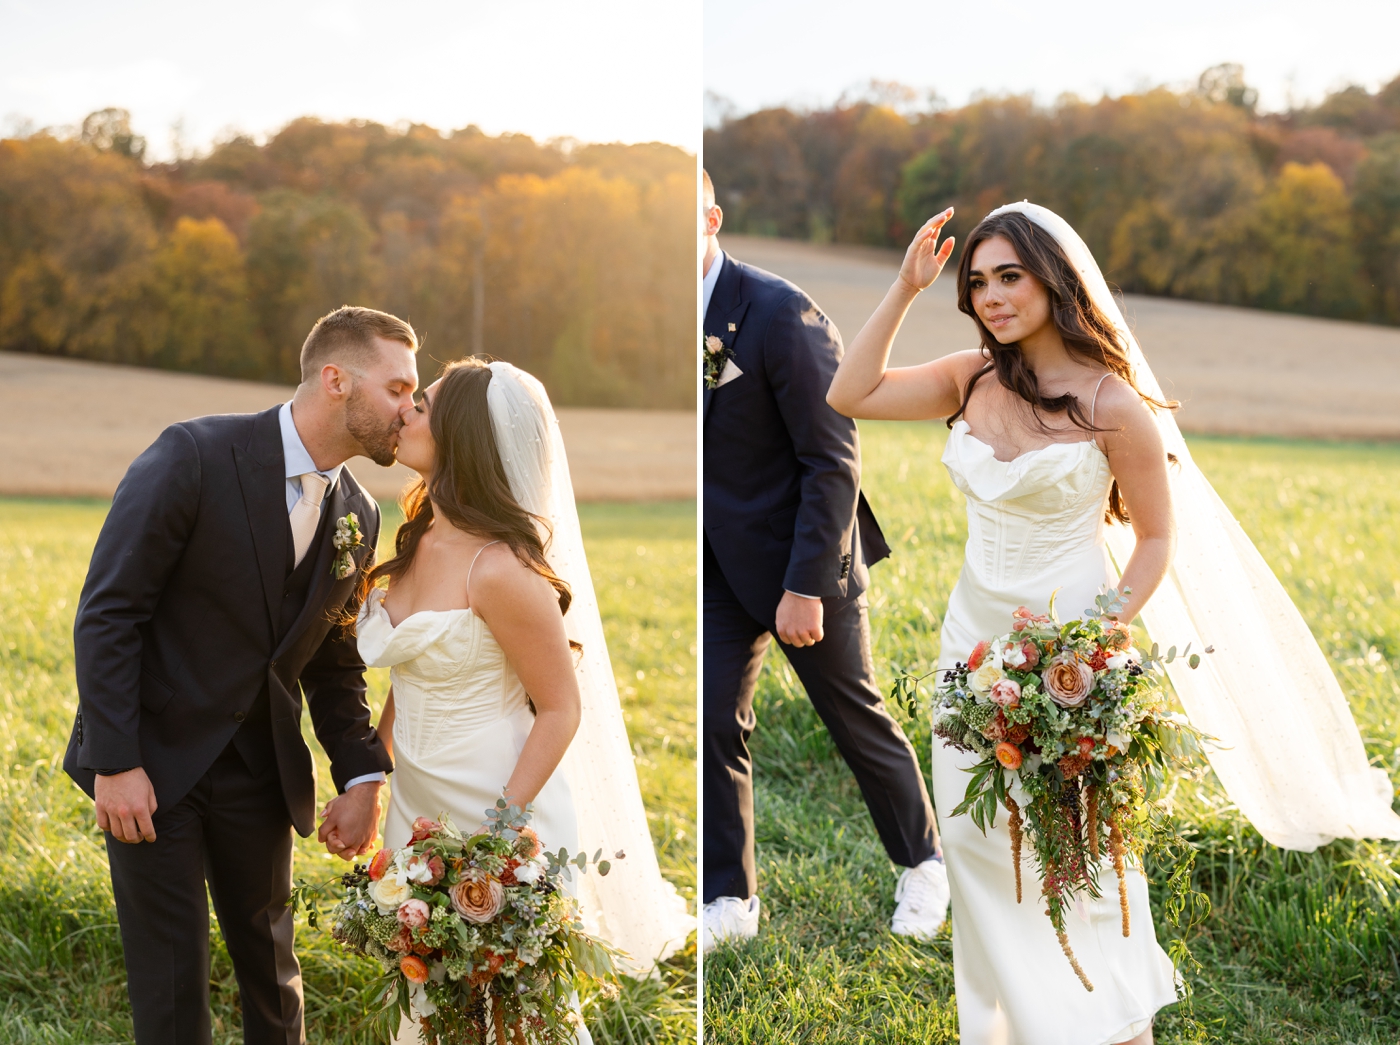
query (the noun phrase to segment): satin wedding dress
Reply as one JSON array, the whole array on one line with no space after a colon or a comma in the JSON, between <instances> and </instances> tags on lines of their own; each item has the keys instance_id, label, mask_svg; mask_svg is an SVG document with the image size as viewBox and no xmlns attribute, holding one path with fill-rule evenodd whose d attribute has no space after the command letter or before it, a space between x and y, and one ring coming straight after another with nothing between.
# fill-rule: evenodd
<instances>
[{"instance_id":1,"label":"satin wedding dress","mask_svg":"<svg viewBox=\"0 0 1400 1045\"><path fill-rule=\"evenodd\" d=\"M1104 1045L1126 1041L1145 1030L1157 1009L1176 1000L1172 964L1155 939L1144 876L1130 865L1127 876L1132 935L1124 939L1112 865L1105 860L1103 897L1076 902L1066 914L1067 932L1073 951L1096 989L1087 993L1066 960L1039 895L1038 871L1028 847L1022 847L1023 902L1017 904L1006 810L999 809L996 826L983 835L968 815L952 816L950 811L963 800L975 754L957 752L935 740L932 762L934 796L951 891L956 996L962 1045ZM1056 612L1063 621L1079 616L1113 577L1105 547L1104 511L1112 478L1107 460L1093 440L1051 444L1003 462L959 419L950 432L942 461L967 502L968 534L965 560L942 626L939 671L967 659L976 642L1009 632L1017 606L1044 613L1056 588Z\"/></svg>"},{"instance_id":2,"label":"satin wedding dress","mask_svg":"<svg viewBox=\"0 0 1400 1045\"><path fill-rule=\"evenodd\" d=\"M483 619L471 609L415 612L394 627L383 605L384 589L373 589L357 622L358 648L368 667L389 667L394 696L393 748L395 765L384 835L385 846L396 849L410 842L414 818L447 812L459 829L470 832L483 822L510 776L534 722L524 687ZM562 768L552 775L533 802L531 825L549 850L578 850L577 816L569 783ZM418 1045L421 1039L416 1027L404 1021L394 1045ZM579 1045L590 1045L591 1037L581 1028L577 1038Z\"/></svg>"}]
</instances>

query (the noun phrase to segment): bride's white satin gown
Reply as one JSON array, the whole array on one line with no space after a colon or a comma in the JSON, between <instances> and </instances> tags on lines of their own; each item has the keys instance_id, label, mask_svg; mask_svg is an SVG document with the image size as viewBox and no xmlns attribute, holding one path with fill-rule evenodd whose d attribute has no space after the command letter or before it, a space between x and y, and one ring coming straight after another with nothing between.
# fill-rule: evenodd
<instances>
[{"instance_id":1,"label":"bride's white satin gown","mask_svg":"<svg viewBox=\"0 0 1400 1045\"><path fill-rule=\"evenodd\" d=\"M1067 914L1067 932L1073 951L1096 989L1086 993L1062 952L1039 895L1039 880L1030 845L1023 846L1023 902L1017 905L1005 809L984 837L968 815L949 815L964 796L974 756L945 747L935 738L932 761L934 796L951 891L956 995L962 1045L1104 1045L1126 1041L1145 1030L1157 1009L1175 1001L1173 968L1155 939L1145 879L1135 867L1127 872L1132 935L1122 937L1116 881L1110 864L1104 864L1102 898L1076 903ZM1003 462L959 420L952 427L942 459L955 485L966 496L969 532L964 564L942 626L940 670L966 660L977 641L1010 631L1013 610L1022 605L1043 614L1056 588L1056 611L1061 620L1077 618L1112 577L1104 545L1104 515L1111 476L1107 460L1092 440L1049 445Z\"/></svg>"},{"instance_id":2,"label":"bride's white satin gown","mask_svg":"<svg viewBox=\"0 0 1400 1045\"><path fill-rule=\"evenodd\" d=\"M473 610L418 611L393 626L383 604L384 590L374 588L363 606L357 625L358 649L368 667L389 667L394 696L393 748L395 768L384 834L385 845L394 849L410 842L414 818L449 813L455 825L469 833L484 821L511 775L534 721L523 685L487 625ZM570 786L562 770L555 771L534 800L531 824L547 849L578 851L577 822ZM416 1027L403 1022L394 1045L418 1045L421 1039ZM586 1029L576 1038L581 1045L592 1045Z\"/></svg>"}]
</instances>

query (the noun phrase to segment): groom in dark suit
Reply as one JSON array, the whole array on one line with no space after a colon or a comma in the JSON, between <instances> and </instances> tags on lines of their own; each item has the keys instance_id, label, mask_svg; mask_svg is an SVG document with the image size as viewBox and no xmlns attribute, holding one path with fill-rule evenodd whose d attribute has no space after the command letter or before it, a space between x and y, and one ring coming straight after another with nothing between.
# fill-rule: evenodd
<instances>
[{"instance_id":1,"label":"groom in dark suit","mask_svg":"<svg viewBox=\"0 0 1400 1045\"><path fill-rule=\"evenodd\" d=\"M118 489L95 548L74 623L79 707L63 767L94 800L98 824L105 832L138 1045L198 1045L211 1041L207 885L239 983L245 1043L304 1043L302 987L287 901L291 886L292 830L307 836L316 828L314 768L300 729L303 695L338 791L319 833L331 851L349 860L372 845L379 814L378 792L392 763L370 723L363 666L354 641L335 625L379 539L379 511L342 463L358 453L392 465L400 419L416 388L416 334L406 322L372 309L346 307L322 317L301 348L301 383L292 401L258 414L203 417L170 426L131 466ZM352 514L358 522L359 541L346 536Z\"/></svg>"},{"instance_id":2,"label":"groom in dark suit","mask_svg":"<svg viewBox=\"0 0 1400 1045\"><path fill-rule=\"evenodd\" d=\"M703 497L704 528L703 947L756 934L759 910L754 850L752 767L747 742L755 726L752 695L770 638L774 635L855 776L890 860L906 868L896 891L895 932L928 938L941 926L949 899L931 804L914 752L874 686L866 602L867 568L890 552L859 486L859 450L855 424L829 407L824 399L843 349L837 331L807 295L789 282L723 254L716 239L723 217L705 172Z\"/></svg>"}]
</instances>

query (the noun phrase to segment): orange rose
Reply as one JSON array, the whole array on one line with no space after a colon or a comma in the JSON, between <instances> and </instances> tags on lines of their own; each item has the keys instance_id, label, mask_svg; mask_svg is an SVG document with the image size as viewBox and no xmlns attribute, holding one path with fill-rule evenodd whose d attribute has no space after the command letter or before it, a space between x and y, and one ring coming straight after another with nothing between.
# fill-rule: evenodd
<instances>
[{"instance_id":1,"label":"orange rose","mask_svg":"<svg viewBox=\"0 0 1400 1045\"><path fill-rule=\"evenodd\" d=\"M473 881L461 881L449 888L449 896L454 908L464 919L479 924L491 921L502 910L505 900L504 888L499 880L487 877Z\"/></svg>"},{"instance_id":2,"label":"orange rose","mask_svg":"<svg viewBox=\"0 0 1400 1045\"><path fill-rule=\"evenodd\" d=\"M997 744L994 749L994 753L997 760L1003 767L1009 770L1016 770L1021 767L1023 760L1023 755L1019 747L1004 741Z\"/></svg>"},{"instance_id":3,"label":"orange rose","mask_svg":"<svg viewBox=\"0 0 1400 1045\"><path fill-rule=\"evenodd\" d=\"M394 854L393 850L385 848L376 853L371 862L368 869L368 876L373 881L381 880L392 862Z\"/></svg>"},{"instance_id":4,"label":"orange rose","mask_svg":"<svg viewBox=\"0 0 1400 1045\"><path fill-rule=\"evenodd\" d=\"M414 955L406 955L400 959L400 970L409 981L418 984L425 983L429 977L429 967L421 957Z\"/></svg>"}]
</instances>

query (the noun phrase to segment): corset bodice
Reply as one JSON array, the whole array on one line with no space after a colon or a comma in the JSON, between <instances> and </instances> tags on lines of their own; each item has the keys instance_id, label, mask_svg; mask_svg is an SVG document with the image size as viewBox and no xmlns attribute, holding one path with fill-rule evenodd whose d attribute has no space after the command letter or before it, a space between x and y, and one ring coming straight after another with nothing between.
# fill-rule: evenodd
<instances>
[{"instance_id":1,"label":"corset bodice","mask_svg":"<svg viewBox=\"0 0 1400 1045\"><path fill-rule=\"evenodd\" d=\"M972 436L966 422L958 420L951 430L942 458L954 484L966 496L968 523L966 564L986 585L1001 589L1014 587L1020 582L1055 572L1058 563L1076 560L1104 541L1104 506L1112 478L1107 459L1092 440L1057 443L1021 454L1010 462L997 460L991 447Z\"/></svg>"},{"instance_id":2,"label":"corset bodice","mask_svg":"<svg viewBox=\"0 0 1400 1045\"><path fill-rule=\"evenodd\" d=\"M393 627L382 604L385 591L375 588L366 600L357 624L358 648L368 667L389 667L395 702L394 738L396 749L419 764L427 762L438 749L512 715L528 706L527 692L485 622L471 609L415 612Z\"/></svg>"}]
</instances>

